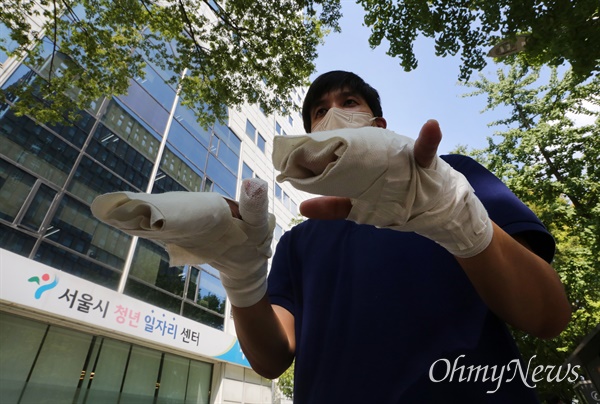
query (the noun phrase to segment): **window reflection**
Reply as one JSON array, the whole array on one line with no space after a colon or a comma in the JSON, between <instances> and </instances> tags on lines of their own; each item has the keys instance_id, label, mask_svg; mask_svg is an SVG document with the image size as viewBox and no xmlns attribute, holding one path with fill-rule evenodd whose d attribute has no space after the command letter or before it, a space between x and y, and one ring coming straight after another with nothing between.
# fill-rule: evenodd
<instances>
[{"instance_id":1,"label":"window reflection","mask_svg":"<svg viewBox=\"0 0 600 404\"><path fill-rule=\"evenodd\" d=\"M0 218L10 221L14 220L30 193L33 186L36 181L34 177L1 159L0 160Z\"/></svg>"},{"instance_id":2,"label":"window reflection","mask_svg":"<svg viewBox=\"0 0 600 404\"><path fill-rule=\"evenodd\" d=\"M187 162L189 161L179 154L177 150L172 150L169 146L164 152L163 159L160 166L161 171L171 176L186 188L191 191L199 192L201 187L202 179L202 171L196 166Z\"/></svg>"},{"instance_id":3,"label":"window reflection","mask_svg":"<svg viewBox=\"0 0 600 404\"><path fill-rule=\"evenodd\" d=\"M224 317L226 300L226 294L218 278L218 271L205 263L201 268L185 266L184 269L185 276L189 276L188 286L185 298L189 301L194 302L197 306L190 304L185 304L183 315L196 320L221 329Z\"/></svg>"},{"instance_id":4,"label":"window reflection","mask_svg":"<svg viewBox=\"0 0 600 404\"><path fill-rule=\"evenodd\" d=\"M175 96L175 91L169 86L163 80L152 67L147 65L144 70L145 74L144 78L138 77L134 78L145 90L149 92L151 96L159 102L167 111L171 109Z\"/></svg>"},{"instance_id":5,"label":"window reflection","mask_svg":"<svg viewBox=\"0 0 600 404\"><path fill-rule=\"evenodd\" d=\"M175 120L188 130L200 143L206 147L208 147L210 140L210 131L203 128L197 123L196 116L193 110L181 104L181 101L178 102L175 113Z\"/></svg>"},{"instance_id":6,"label":"window reflection","mask_svg":"<svg viewBox=\"0 0 600 404\"><path fill-rule=\"evenodd\" d=\"M237 180L237 176L232 173L226 166L215 157L213 155L209 155L207 170L207 174L226 194L229 198L234 198L236 194Z\"/></svg>"},{"instance_id":7,"label":"window reflection","mask_svg":"<svg viewBox=\"0 0 600 404\"><path fill-rule=\"evenodd\" d=\"M257 137L257 145L262 152L265 153L266 153L266 141L264 137L259 133Z\"/></svg>"},{"instance_id":8,"label":"window reflection","mask_svg":"<svg viewBox=\"0 0 600 404\"><path fill-rule=\"evenodd\" d=\"M31 229L37 232L42 224L42 222L49 210L51 204L57 192L47 186L42 184L38 189L25 214L21 221L21 225Z\"/></svg>"},{"instance_id":9,"label":"window reflection","mask_svg":"<svg viewBox=\"0 0 600 404\"><path fill-rule=\"evenodd\" d=\"M154 350L124 342L58 327L0 312L0 329L11 331L3 334L3 342L0 346L0 357L4 358L0 365L0 395L3 403L40 403L44 402L77 403L81 402L92 403L209 403L212 373L212 364Z\"/></svg>"},{"instance_id":10,"label":"window reflection","mask_svg":"<svg viewBox=\"0 0 600 404\"><path fill-rule=\"evenodd\" d=\"M129 278L126 284L124 293L127 295L163 309L173 313L180 314L181 308L181 298L175 297L156 288L132 278Z\"/></svg>"},{"instance_id":11,"label":"window reflection","mask_svg":"<svg viewBox=\"0 0 600 404\"><path fill-rule=\"evenodd\" d=\"M253 178L254 176L254 171L245 163L243 163L242 174L242 179Z\"/></svg>"},{"instance_id":12,"label":"window reflection","mask_svg":"<svg viewBox=\"0 0 600 404\"><path fill-rule=\"evenodd\" d=\"M120 273L116 271L94 263L86 259L79 255L69 252L62 248L44 242L40 246L35 255L34 259L37 261L60 270L114 290L117 289L120 277Z\"/></svg>"},{"instance_id":13,"label":"window reflection","mask_svg":"<svg viewBox=\"0 0 600 404\"><path fill-rule=\"evenodd\" d=\"M169 258L168 254L163 247L145 239L138 239L136 250L130 272L131 276L178 296L182 296L184 285L183 269L180 267L173 267L169 265Z\"/></svg>"},{"instance_id":14,"label":"window reflection","mask_svg":"<svg viewBox=\"0 0 600 404\"><path fill-rule=\"evenodd\" d=\"M11 228L0 223L0 248L6 249L22 256L28 257L35 243L36 239L25 234L17 230Z\"/></svg>"},{"instance_id":15,"label":"window reflection","mask_svg":"<svg viewBox=\"0 0 600 404\"><path fill-rule=\"evenodd\" d=\"M153 163L132 146L118 137L111 131L103 125L99 125L86 151L90 155L126 180L139 190L146 189Z\"/></svg>"},{"instance_id":16,"label":"window reflection","mask_svg":"<svg viewBox=\"0 0 600 404\"><path fill-rule=\"evenodd\" d=\"M107 109L102 121L110 130L113 133L135 147L141 153L147 158L153 162L156 157L160 141L160 135L148 126L137 120L127 108L116 101L112 100Z\"/></svg>"},{"instance_id":17,"label":"window reflection","mask_svg":"<svg viewBox=\"0 0 600 404\"><path fill-rule=\"evenodd\" d=\"M134 187L119 176L109 171L101 165L96 163L86 155L81 161L77 169L73 178L69 184L68 190L90 204L96 196L105 193L119 191L138 191Z\"/></svg>"},{"instance_id":18,"label":"window reflection","mask_svg":"<svg viewBox=\"0 0 600 404\"><path fill-rule=\"evenodd\" d=\"M161 105L138 83L132 80L128 89L128 94L119 96L118 99L126 105L138 116L151 127L160 134L164 133L169 114L167 110Z\"/></svg>"},{"instance_id":19,"label":"window reflection","mask_svg":"<svg viewBox=\"0 0 600 404\"><path fill-rule=\"evenodd\" d=\"M245 132L252 141L254 142L256 134L256 129L254 125L247 119L246 122L246 128Z\"/></svg>"},{"instance_id":20,"label":"window reflection","mask_svg":"<svg viewBox=\"0 0 600 404\"><path fill-rule=\"evenodd\" d=\"M0 119L0 148L5 156L59 186L63 185L76 159L78 152L56 136L26 117L16 117L10 108Z\"/></svg>"},{"instance_id":21,"label":"window reflection","mask_svg":"<svg viewBox=\"0 0 600 404\"><path fill-rule=\"evenodd\" d=\"M46 234L47 239L62 245L67 248L110 265L116 269L121 269L128 249L131 237L128 235L100 222L92 216L89 207L66 195L62 199L59 207L51 223L51 227Z\"/></svg>"}]
</instances>

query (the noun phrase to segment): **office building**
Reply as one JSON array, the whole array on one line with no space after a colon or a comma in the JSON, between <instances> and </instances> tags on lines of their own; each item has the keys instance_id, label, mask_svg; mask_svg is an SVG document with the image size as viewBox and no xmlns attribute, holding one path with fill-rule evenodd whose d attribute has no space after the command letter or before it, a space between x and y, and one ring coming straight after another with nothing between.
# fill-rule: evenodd
<instances>
[{"instance_id":1,"label":"office building","mask_svg":"<svg viewBox=\"0 0 600 404\"><path fill-rule=\"evenodd\" d=\"M182 105L174 88L164 81L170 74L148 60L145 77L133 79L127 95L100 99L70 125L50 125L13 113L11 87L31 84L33 78L48 68L48 63L37 69L0 52L0 86L9 101L0 106L0 395L3 403L75 402L80 403L147 403L272 403L272 383L253 372L240 350L230 316L230 309L216 270L208 265L170 267L166 251L155 242L134 238L94 219L89 204L100 194L117 191L162 193L170 191L215 192L236 199L242 178L259 177L270 183L270 208L277 218L274 245L296 216L299 203L307 196L285 184L276 184L271 155L274 135L302 134L302 120L299 113L265 115L258 106L244 105L240 110L230 109L228 122L204 129L197 124L193 111ZM43 38L46 55L50 58L52 47L49 38ZM302 102L303 88L292 94L296 103ZM63 56L56 54L52 64L59 67Z\"/></svg>"}]
</instances>

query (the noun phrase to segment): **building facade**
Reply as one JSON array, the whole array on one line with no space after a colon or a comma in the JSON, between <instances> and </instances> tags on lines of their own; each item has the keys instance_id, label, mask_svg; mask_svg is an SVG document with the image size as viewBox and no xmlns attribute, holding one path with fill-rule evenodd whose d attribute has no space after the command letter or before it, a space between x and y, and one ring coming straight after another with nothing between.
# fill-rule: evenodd
<instances>
[{"instance_id":1,"label":"building facade","mask_svg":"<svg viewBox=\"0 0 600 404\"><path fill-rule=\"evenodd\" d=\"M257 106L245 105L239 110L230 109L228 125L217 123L207 130L197 125L194 112L181 104L175 89L164 81L174 73L163 70L148 60L145 77L133 79L126 96L100 99L80 114L81 119L68 125L48 125L13 113L11 88L28 84L48 66L35 68L0 52L0 86L9 101L0 105L0 392L3 403L102 403L113 402L138 403L272 403L272 382L252 372L237 343L226 296L216 270L208 265L171 267L165 249L150 241L132 237L98 221L90 213L90 203L100 194L117 191L162 193L167 191L214 192L237 199L242 178L259 177L270 183L270 210L278 218L273 247L298 213L298 205L307 196L285 184L277 184L271 160L273 136L303 133L300 113L267 115ZM299 89L292 97L300 105L305 90ZM52 48L49 38L42 39L49 58ZM53 66L60 66L60 55L54 55ZM0 27L0 35L8 39L6 27Z\"/></svg>"}]
</instances>

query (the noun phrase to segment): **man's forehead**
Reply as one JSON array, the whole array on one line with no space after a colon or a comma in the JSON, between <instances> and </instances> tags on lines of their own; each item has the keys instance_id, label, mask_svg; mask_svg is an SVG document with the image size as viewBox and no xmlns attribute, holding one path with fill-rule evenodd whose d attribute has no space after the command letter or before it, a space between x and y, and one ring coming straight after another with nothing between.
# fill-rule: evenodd
<instances>
[{"instance_id":1,"label":"man's forehead","mask_svg":"<svg viewBox=\"0 0 600 404\"><path fill-rule=\"evenodd\" d=\"M351 96L358 97L362 98L357 92L348 88L337 89L328 91L321 96L315 103L313 109L316 107L321 105L327 102L328 100L333 99L340 97L347 97Z\"/></svg>"}]
</instances>

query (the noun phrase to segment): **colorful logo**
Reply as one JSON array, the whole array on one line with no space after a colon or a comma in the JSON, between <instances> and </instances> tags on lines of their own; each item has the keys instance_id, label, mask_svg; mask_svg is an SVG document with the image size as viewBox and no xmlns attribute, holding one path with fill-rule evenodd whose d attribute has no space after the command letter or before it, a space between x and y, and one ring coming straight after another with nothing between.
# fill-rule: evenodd
<instances>
[{"instance_id":1,"label":"colorful logo","mask_svg":"<svg viewBox=\"0 0 600 404\"><path fill-rule=\"evenodd\" d=\"M39 277L35 276L28 279L28 282L34 282L40 285L35 292L35 299L40 299L42 294L47 291L52 289L57 286L58 282L58 278L56 276L52 282L50 282L50 274L43 274L41 277L41 281ZM43 280L43 285L41 282Z\"/></svg>"}]
</instances>

